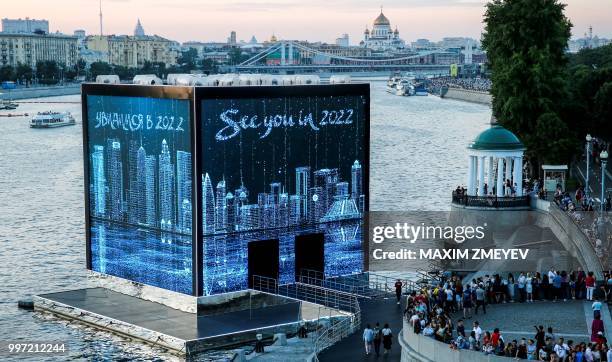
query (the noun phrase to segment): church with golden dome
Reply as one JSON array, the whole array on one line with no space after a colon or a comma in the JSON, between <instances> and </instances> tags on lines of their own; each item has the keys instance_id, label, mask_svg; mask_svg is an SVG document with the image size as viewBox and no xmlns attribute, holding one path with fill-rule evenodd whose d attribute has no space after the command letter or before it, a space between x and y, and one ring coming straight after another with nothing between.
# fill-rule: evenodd
<instances>
[{"instance_id":1,"label":"church with golden dome","mask_svg":"<svg viewBox=\"0 0 612 362\"><path fill-rule=\"evenodd\" d=\"M360 46L377 51L388 51L401 49L405 47L405 43L399 36L399 32L397 27L393 31L389 20L383 13L381 7L381 12L374 21L373 26L371 31L367 26L364 32L364 40L360 42Z\"/></svg>"}]
</instances>

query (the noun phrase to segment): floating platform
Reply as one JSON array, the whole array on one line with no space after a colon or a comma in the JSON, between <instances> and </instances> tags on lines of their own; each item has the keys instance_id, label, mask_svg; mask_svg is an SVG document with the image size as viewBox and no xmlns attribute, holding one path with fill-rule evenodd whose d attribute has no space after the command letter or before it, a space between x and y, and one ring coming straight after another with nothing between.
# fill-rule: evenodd
<instances>
[{"instance_id":1,"label":"floating platform","mask_svg":"<svg viewBox=\"0 0 612 362\"><path fill-rule=\"evenodd\" d=\"M256 340L256 334L262 333L266 339L277 333L295 333L301 323L318 320L323 316L330 318L340 318L347 317L348 313L293 299L267 294L268 297L281 298L283 302L276 304L264 303L250 309L236 310L205 315L186 312L158 303L119 293L105 288L98 287L38 295L33 298L35 311L51 312L60 317L76 321L129 338L134 338L146 343L168 349L172 353L183 355L191 355L203 351L249 343ZM260 296L267 293L253 292L254 295Z\"/></svg>"}]
</instances>

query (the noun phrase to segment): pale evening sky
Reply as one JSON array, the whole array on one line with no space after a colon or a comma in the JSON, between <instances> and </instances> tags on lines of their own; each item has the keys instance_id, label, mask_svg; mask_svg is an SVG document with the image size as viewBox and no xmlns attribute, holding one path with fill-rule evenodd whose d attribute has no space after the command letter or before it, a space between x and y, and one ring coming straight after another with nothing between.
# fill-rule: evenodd
<instances>
[{"instance_id":1,"label":"pale evening sky","mask_svg":"<svg viewBox=\"0 0 612 362\"><path fill-rule=\"evenodd\" d=\"M348 33L353 45L362 39L366 23L370 28L373 19L379 14L381 4L393 27L397 26L403 39L410 42L418 38L437 40L445 36L467 36L480 38L485 0L389 0L383 1L359 0L130 0L103 0L104 34L131 34L139 17L147 34L156 34L178 41L225 41L231 30L236 30L238 39L248 41L254 34L260 42L269 38L273 32L279 38L332 42L343 33ZM99 34L99 0L0 0L0 18L44 18L49 20L51 30L71 33L76 29L84 29L90 34ZM595 34L612 39L612 0L564 0L567 5L566 13L574 25L573 36L581 36L587 31L589 24L593 26Z\"/></svg>"}]
</instances>

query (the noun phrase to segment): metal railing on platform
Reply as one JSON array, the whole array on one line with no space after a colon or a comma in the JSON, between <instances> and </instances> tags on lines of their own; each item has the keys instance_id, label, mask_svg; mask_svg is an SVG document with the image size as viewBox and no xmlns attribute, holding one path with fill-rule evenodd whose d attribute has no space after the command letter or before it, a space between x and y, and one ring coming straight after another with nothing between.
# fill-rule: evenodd
<instances>
[{"instance_id":1,"label":"metal railing on platform","mask_svg":"<svg viewBox=\"0 0 612 362\"><path fill-rule=\"evenodd\" d=\"M273 294L312 303L318 306L318 315L316 325L316 330L311 333L315 358L323 350L360 329L361 323L361 313L358 298L363 297L356 294L312 284L300 282L279 285L277 279L254 275L252 279L252 289L267 293ZM344 312L331 314L334 310Z\"/></svg>"},{"instance_id":2,"label":"metal railing on platform","mask_svg":"<svg viewBox=\"0 0 612 362\"><path fill-rule=\"evenodd\" d=\"M464 194L459 194L453 191L452 196L452 203L469 207L496 208L505 208L530 207L530 201L529 196L505 196L501 197L493 196L472 196Z\"/></svg>"}]
</instances>

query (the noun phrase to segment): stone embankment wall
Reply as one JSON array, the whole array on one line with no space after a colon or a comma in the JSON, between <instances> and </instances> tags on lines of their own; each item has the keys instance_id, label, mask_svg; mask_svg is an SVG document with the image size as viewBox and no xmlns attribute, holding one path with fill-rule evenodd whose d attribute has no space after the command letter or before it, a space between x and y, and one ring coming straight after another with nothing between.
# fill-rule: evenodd
<instances>
[{"instance_id":1,"label":"stone embankment wall","mask_svg":"<svg viewBox=\"0 0 612 362\"><path fill-rule=\"evenodd\" d=\"M489 105L489 107L492 103L492 97L490 93L463 89L453 88L449 88L447 93L445 94L443 98L458 100L475 103Z\"/></svg>"},{"instance_id":2,"label":"stone embankment wall","mask_svg":"<svg viewBox=\"0 0 612 362\"><path fill-rule=\"evenodd\" d=\"M10 90L0 90L0 98L5 100L9 99L14 100L26 99L44 97L48 97L68 95L80 94L81 84L69 84L71 85L57 86L43 87L21 88Z\"/></svg>"}]
</instances>

